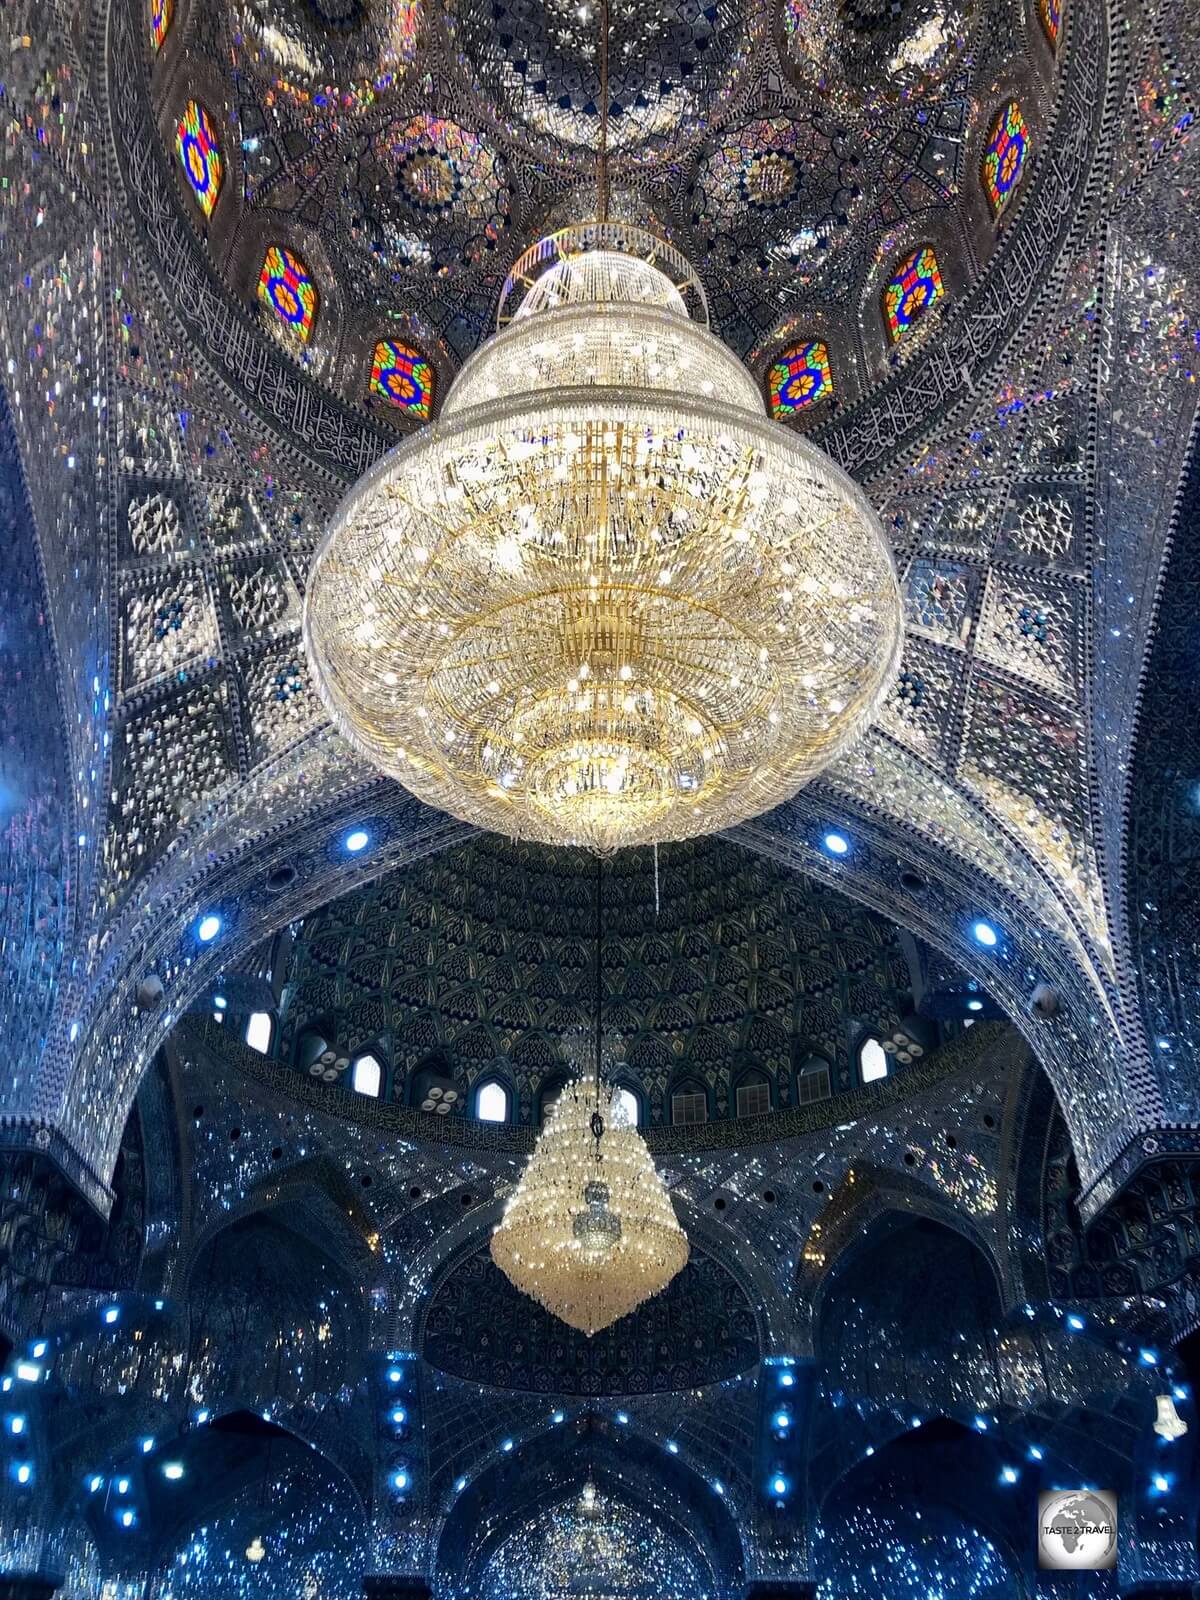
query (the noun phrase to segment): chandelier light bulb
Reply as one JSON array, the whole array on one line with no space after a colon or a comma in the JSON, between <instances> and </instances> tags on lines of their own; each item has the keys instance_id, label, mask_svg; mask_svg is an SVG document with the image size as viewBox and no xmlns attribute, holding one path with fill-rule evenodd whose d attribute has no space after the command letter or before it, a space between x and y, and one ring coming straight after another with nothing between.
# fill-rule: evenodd
<instances>
[{"instance_id":1,"label":"chandelier light bulb","mask_svg":"<svg viewBox=\"0 0 1200 1600\"><path fill-rule=\"evenodd\" d=\"M309 577L303 630L315 680L335 724L361 754L420 798L465 821L521 838L601 849L686 838L728 827L785 801L847 748L872 720L899 666L902 610L890 553L877 517L853 482L819 449L766 417L754 378L708 328L704 290L683 255L626 224L590 222L545 238L517 263L501 297L500 328L467 362L450 389L440 420L401 444L360 480L339 509Z\"/></svg>"}]
</instances>

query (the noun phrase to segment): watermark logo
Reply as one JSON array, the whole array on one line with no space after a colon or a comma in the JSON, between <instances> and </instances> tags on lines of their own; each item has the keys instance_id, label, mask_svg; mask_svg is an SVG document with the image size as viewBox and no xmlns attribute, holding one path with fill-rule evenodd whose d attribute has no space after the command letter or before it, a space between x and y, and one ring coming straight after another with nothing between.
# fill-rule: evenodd
<instances>
[{"instance_id":1,"label":"watermark logo","mask_svg":"<svg viewBox=\"0 0 1200 1600\"><path fill-rule=\"evenodd\" d=\"M1117 1560L1117 1496L1112 1490L1043 1491L1039 1496L1038 1541L1039 1567L1052 1570L1107 1570L1115 1568Z\"/></svg>"}]
</instances>

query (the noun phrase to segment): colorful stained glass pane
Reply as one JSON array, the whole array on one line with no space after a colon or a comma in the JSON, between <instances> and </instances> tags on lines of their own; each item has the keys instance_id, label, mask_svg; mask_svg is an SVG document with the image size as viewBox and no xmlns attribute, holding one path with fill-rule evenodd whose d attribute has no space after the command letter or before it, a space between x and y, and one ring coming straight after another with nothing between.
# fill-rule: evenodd
<instances>
[{"instance_id":1,"label":"colorful stained glass pane","mask_svg":"<svg viewBox=\"0 0 1200 1600\"><path fill-rule=\"evenodd\" d=\"M318 304L318 295L315 283L301 259L283 246L271 245L267 250L259 278L258 297L278 316L289 331L303 343L307 343L312 335Z\"/></svg>"},{"instance_id":2,"label":"colorful stained glass pane","mask_svg":"<svg viewBox=\"0 0 1200 1600\"><path fill-rule=\"evenodd\" d=\"M833 395L833 384L827 347L824 342L814 340L791 348L777 358L771 367L768 377L768 391L771 414L774 418L785 419Z\"/></svg>"},{"instance_id":3,"label":"colorful stained glass pane","mask_svg":"<svg viewBox=\"0 0 1200 1600\"><path fill-rule=\"evenodd\" d=\"M156 52L161 48L172 23L174 10L174 0L150 0L150 29L152 46Z\"/></svg>"},{"instance_id":4,"label":"colorful stained glass pane","mask_svg":"<svg viewBox=\"0 0 1200 1600\"><path fill-rule=\"evenodd\" d=\"M189 101L177 126L176 139L177 150L186 178L206 218L211 218L219 196L223 179L223 160L217 143L212 121L204 107L195 101Z\"/></svg>"},{"instance_id":5,"label":"colorful stained glass pane","mask_svg":"<svg viewBox=\"0 0 1200 1600\"><path fill-rule=\"evenodd\" d=\"M418 351L394 340L380 340L375 348L370 381L370 395L404 410L413 417L425 420L431 416L433 396L433 371L431 365Z\"/></svg>"},{"instance_id":6,"label":"colorful stained glass pane","mask_svg":"<svg viewBox=\"0 0 1200 1600\"><path fill-rule=\"evenodd\" d=\"M1043 29L1052 48L1057 49L1061 25L1061 0L1038 0L1038 10Z\"/></svg>"},{"instance_id":7,"label":"colorful stained glass pane","mask_svg":"<svg viewBox=\"0 0 1200 1600\"><path fill-rule=\"evenodd\" d=\"M1020 182L1029 148L1029 133L1019 105L1015 100L1008 102L999 113L993 125L982 163L982 180L994 218L999 215L1008 203Z\"/></svg>"},{"instance_id":8,"label":"colorful stained glass pane","mask_svg":"<svg viewBox=\"0 0 1200 1600\"><path fill-rule=\"evenodd\" d=\"M885 287L882 298L883 312L890 340L895 343L944 295L944 289L936 254L931 246L925 245L916 250L899 265Z\"/></svg>"}]
</instances>

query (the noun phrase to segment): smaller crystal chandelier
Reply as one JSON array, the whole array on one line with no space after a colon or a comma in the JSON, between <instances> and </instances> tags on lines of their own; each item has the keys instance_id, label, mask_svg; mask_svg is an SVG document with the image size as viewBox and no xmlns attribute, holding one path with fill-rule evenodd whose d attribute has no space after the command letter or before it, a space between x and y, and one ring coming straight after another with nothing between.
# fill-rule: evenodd
<instances>
[{"instance_id":1,"label":"smaller crystal chandelier","mask_svg":"<svg viewBox=\"0 0 1200 1600\"><path fill-rule=\"evenodd\" d=\"M491 1240L491 1257L512 1283L564 1322L590 1336L621 1318L668 1285L688 1261L689 1246L666 1190L637 1127L613 1105L613 1085L603 1082L602 1063L600 938L602 861L597 861L596 978L594 1056L591 1068L566 1087L546 1120L533 1154Z\"/></svg>"}]
</instances>

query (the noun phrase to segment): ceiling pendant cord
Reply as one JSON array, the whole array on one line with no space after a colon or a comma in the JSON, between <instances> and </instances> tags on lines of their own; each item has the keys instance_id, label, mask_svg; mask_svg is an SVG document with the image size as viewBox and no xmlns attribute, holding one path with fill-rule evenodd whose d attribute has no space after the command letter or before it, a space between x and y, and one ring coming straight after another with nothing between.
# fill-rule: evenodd
<instances>
[{"instance_id":1,"label":"ceiling pendant cord","mask_svg":"<svg viewBox=\"0 0 1200 1600\"><path fill-rule=\"evenodd\" d=\"M598 219L601 224L608 222L609 198L608 143L609 117L609 0L599 0L600 36L599 62L600 74L600 130L597 166L597 201Z\"/></svg>"},{"instance_id":2,"label":"ceiling pendant cord","mask_svg":"<svg viewBox=\"0 0 1200 1600\"><path fill-rule=\"evenodd\" d=\"M602 1161L601 1142L604 1130L604 1123L600 1108L600 1081L602 1058L602 916L603 856L597 852L596 861L594 1002L594 1051L593 1070L595 1090L595 1106L591 1120L591 1130L596 1142L596 1162Z\"/></svg>"}]
</instances>

